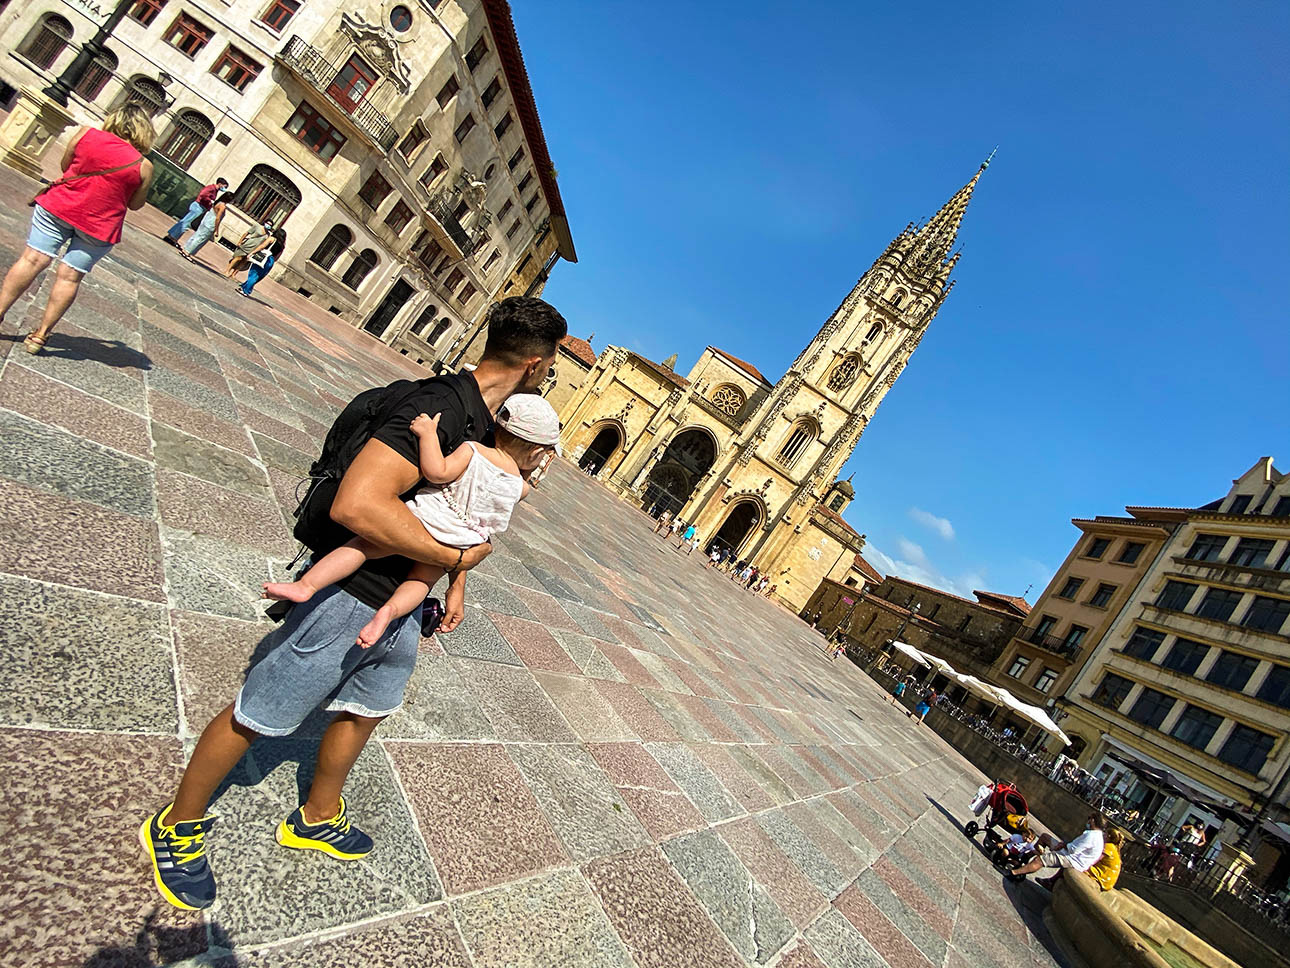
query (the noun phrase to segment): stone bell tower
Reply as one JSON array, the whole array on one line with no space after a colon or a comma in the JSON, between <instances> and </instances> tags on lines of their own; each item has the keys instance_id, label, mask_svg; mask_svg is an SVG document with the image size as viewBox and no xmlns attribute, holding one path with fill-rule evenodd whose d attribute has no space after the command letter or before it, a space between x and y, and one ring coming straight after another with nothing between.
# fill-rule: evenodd
<instances>
[{"instance_id":1,"label":"stone bell tower","mask_svg":"<svg viewBox=\"0 0 1290 968\"><path fill-rule=\"evenodd\" d=\"M954 250L958 231L978 181L990 162L988 158L962 188L924 224L910 224L891 242L815 335L744 426L724 475L724 493L734 498L759 484L767 514L758 550L762 556L777 557L799 534L810 509L828 497L837 497L834 485L839 470L853 452L870 419L899 376L955 283L950 278L960 255Z\"/></svg>"}]
</instances>

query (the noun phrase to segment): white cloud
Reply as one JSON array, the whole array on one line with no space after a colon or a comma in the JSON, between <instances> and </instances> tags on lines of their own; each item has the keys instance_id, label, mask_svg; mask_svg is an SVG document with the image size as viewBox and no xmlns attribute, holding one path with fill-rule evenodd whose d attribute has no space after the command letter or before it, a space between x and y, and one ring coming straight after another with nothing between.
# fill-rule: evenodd
<instances>
[{"instance_id":1,"label":"white cloud","mask_svg":"<svg viewBox=\"0 0 1290 968\"><path fill-rule=\"evenodd\" d=\"M898 557L894 558L885 553L871 542L866 544L864 554L883 574L897 577L947 591L969 599L974 599L973 590L986 587L985 573L975 569L971 569L956 577L947 576L939 571L919 544L901 536L897 539Z\"/></svg>"},{"instance_id":2,"label":"white cloud","mask_svg":"<svg viewBox=\"0 0 1290 968\"><path fill-rule=\"evenodd\" d=\"M941 517L916 507L911 507L908 512L909 516L919 524L939 534L941 538L949 541L955 539L955 533L952 523L947 518Z\"/></svg>"}]
</instances>

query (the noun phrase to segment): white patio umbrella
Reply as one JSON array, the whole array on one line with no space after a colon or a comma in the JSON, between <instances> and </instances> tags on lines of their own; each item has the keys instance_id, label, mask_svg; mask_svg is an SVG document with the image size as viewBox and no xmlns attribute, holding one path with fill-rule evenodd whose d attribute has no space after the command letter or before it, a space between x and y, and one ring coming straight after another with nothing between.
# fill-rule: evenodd
<instances>
[{"instance_id":1,"label":"white patio umbrella","mask_svg":"<svg viewBox=\"0 0 1290 968\"><path fill-rule=\"evenodd\" d=\"M925 656L917 649L903 642L893 641L891 646L898 651L908 656L921 665L930 667L931 664Z\"/></svg>"}]
</instances>

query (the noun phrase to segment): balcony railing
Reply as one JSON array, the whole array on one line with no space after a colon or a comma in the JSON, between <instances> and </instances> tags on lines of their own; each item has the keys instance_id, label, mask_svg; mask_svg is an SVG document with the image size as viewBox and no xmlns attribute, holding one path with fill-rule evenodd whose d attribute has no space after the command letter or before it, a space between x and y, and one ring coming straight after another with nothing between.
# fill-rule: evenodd
<instances>
[{"instance_id":1,"label":"balcony railing","mask_svg":"<svg viewBox=\"0 0 1290 968\"><path fill-rule=\"evenodd\" d=\"M346 118L358 133L385 152L391 151L399 136L388 119L364 100L353 100L348 89L337 81L341 69L327 61L321 52L297 36L292 36L277 55L277 60L303 82L322 95L333 108Z\"/></svg>"},{"instance_id":2,"label":"balcony railing","mask_svg":"<svg viewBox=\"0 0 1290 968\"><path fill-rule=\"evenodd\" d=\"M1072 644L1063 638L1045 633L1036 628L1032 629L1022 628L1016 633L1016 637L1026 642L1037 646L1051 653L1071 659L1078 655L1082 644Z\"/></svg>"}]
</instances>

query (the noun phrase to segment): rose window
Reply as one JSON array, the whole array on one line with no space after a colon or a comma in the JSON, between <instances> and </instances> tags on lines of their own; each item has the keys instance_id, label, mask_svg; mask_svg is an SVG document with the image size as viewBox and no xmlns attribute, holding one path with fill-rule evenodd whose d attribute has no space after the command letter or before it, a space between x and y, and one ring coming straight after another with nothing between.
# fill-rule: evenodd
<instances>
[{"instance_id":1,"label":"rose window","mask_svg":"<svg viewBox=\"0 0 1290 968\"><path fill-rule=\"evenodd\" d=\"M738 389L729 385L725 385L716 389L711 398L712 404L720 411L731 416L735 416L745 403L745 399Z\"/></svg>"}]
</instances>

